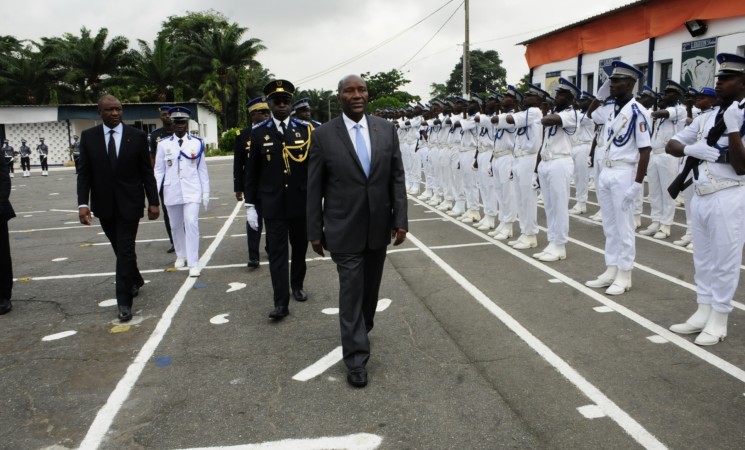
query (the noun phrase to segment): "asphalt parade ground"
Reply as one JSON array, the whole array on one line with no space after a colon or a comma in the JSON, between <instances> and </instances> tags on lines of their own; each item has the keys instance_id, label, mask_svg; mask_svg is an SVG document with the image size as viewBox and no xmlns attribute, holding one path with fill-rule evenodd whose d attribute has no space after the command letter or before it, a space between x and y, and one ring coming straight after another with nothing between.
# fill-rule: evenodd
<instances>
[{"instance_id":1,"label":"asphalt parade ground","mask_svg":"<svg viewBox=\"0 0 745 450\"><path fill-rule=\"evenodd\" d=\"M349 387L341 357L337 310L338 281L334 264L308 250L307 303L291 300L289 317L275 324L267 316L274 304L266 256L258 270L247 270L245 211L232 192L232 161L214 158L207 161L213 190L208 211L200 213L202 276L190 279L186 270L175 270L162 220L140 222L137 246L138 264L147 282L134 302L132 323L119 324L114 297L114 256L97 220L90 228L78 224L74 170L54 169L44 178L35 169L31 178L14 177L11 201L19 216L9 222L15 281L12 312L0 318L0 449L358 449L499 449L503 448L612 449L649 448L741 449L745 444L745 294L739 287L725 342L712 347L696 347L693 336L675 336L666 327L685 320L695 309L692 253L671 243L683 233L683 208L677 208L672 237L662 241L637 235L637 255L631 291L615 298L583 285L604 270L602 227L587 217L598 209L592 191L588 214L571 217L566 261L543 263L530 257L546 245L545 228L541 229L538 248L520 252L411 198L409 202L410 235L403 246L389 248L368 367L370 383L364 390ZM545 227L545 214L539 206L539 225Z\"/></svg>"}]
</instances>

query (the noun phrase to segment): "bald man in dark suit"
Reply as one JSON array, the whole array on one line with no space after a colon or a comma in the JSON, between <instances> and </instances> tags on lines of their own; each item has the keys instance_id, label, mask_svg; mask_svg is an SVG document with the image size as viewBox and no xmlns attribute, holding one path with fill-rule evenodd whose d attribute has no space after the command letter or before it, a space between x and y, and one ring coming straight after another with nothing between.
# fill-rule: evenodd
<instances>
[{"instance_id":1,"label":"bald man in dark suit","mask_svg":"<svg viewBox=\"0 0 745 450\"><path fill-rule=\"evenodd\" d=\"M323 257L326 248L336 264L340 282L339 311L343 357L348 370L347 382L354 387L365 387L368 380L366 366L370 353L368 334L372 329L387 248L393 239L396 246L405 240L408 227L406 193L403 167L397 134L393 124L383 119L365 114L368 98L367 85L358 75L349 75L339 82L338 97L344 113L313 131L309 159L307 197L307 234L314 251Z\"/></svg>"}]
</instances>

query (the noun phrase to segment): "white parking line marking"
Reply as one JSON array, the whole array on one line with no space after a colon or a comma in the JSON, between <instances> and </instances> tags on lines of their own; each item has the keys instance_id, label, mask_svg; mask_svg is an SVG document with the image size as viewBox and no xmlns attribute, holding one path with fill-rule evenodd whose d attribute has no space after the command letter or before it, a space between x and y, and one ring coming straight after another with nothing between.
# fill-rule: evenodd
<instances>
[{"instance_id":1,"label":"white parking line marking","mask_svg":"<svg viewBox=\"0 0 745 450\"><path fill-rule=\"evenodd\" d=\"M117 305L117 300L115 299L106 299L108 300L101 301L98 305L98 306L103 307L108 307Z\"/></svg>"},{"instance_id":2,"label":"white parking line marking","mask_svg":"<svg viewBox=\"0 0 745 450\"><path fill-rule=\"evenodd\" d=\"M663 337L658 335L653 335L646 338L652 343L663 344L668 343L669 341Z\"/></svg>"},{"instance_id":3,"label":"white parking line marking","mask_svg":"<svg viewBox=\"0 0 745 450\"><path fill-rule=\"evenodd\" d=\"M229 316L229 312L224 314L220 314L215 316L210 319L210 323L217 325L228 323L230 321L226 318Z\"/></svg>"},{"instance_id":4,"label":"white parking line marking","mask_svg":"<svg viewBox=\"0 0 745 450\"><path fill-rule=\"evenodd\" d=\"M62 339L73 335L77 334L77 331L69 330L70 331L66 331L46 336L41 339L43 341L50 341Z\"/></svg>"},{"instance_id":5,"label":"white parking line marking","mask_svg":"<svg viewBox=\"0 0 745 450\"><path fill-rule=\"evenodd\" d=\"M335 437L326 437L302 439L287 439L279 441L274 441L255 444L248 444L232 446L204 447L180 450L285 450L289 449L296 450L326 450L330 449L343 450L373 450L380 446L383 440L382 437L372 434L364 433Z\"/></svg>"},{"instance_id":6,"label":"white parking line marking","mask_svg":"<svg viewBox=\"0 0 745 450\"><path fill-rule=\"evenodd\" d=\"M592 419L601 418L606 416L602 409L596 405L588 405L577 408L577 409L585 418Z\"/></svg>"},{"instance_id":7,"label":"white parking line marking","mask_svg":"<svg viewBox=\"0 0 745 450\"><path fill-rule=\"evenodd\" d=\"M593 310L600 313L605 313L611 312L615 311L611 308L607 306L597 306L599 307L594 307Z\"/></svg>"},{"instance_id":8,"label":"white parking line marking","mask_svg":"<svg viewBox=\"0 0 745 450\"><path fill-rule=\"evenodd\" d=\"M650 449L662 449L667 448L661 442L593 385L537 338L505 311L498 306L474 285L410 233L406 237L415 245L480 304L509 328L547 362L598 406L606 414L637 442L644 447Z\"/></svg>"},{"instance_id":9,"label":"white parking line marking","mask_svg":"<svg viewBox=\"0 0 745 450\"><path fill-rule=\"evenodd\" d=\"M307 381L321 374L336 364L343 359L342 347L338 346L333 350L312 365L302 370L292 377L293 380L300 381Z\"/></svg>"},{"instance_id":10,"label":"white parking line marking","mask_svg":"<svg viewBox=\"0 0 745 450\"><path fill-rule=\"evenodd\" d=\"M230 283L229 284L229 288L224 292L228 293L240 290L246 287L246 283L236 282L232 282Z\"/></svg>"}]
</instances>

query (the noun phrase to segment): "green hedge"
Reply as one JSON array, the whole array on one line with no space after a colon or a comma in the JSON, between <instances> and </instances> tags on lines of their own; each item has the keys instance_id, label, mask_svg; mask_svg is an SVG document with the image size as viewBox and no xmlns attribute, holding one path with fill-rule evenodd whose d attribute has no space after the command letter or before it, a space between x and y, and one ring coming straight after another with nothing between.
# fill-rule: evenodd
<instances>
[{"instance_id":1,"label":"green hedge","mask_svg":"<svg viewBox=\"0 0 745 450\"><path fill-rule=\"evenodd\" d=\"M232 128L222 133L219 142L219 148L220 154L232 154L233 152L234 144L236 139L237 133L241 129L237 128Z\"/></svg>"}]
</instances>

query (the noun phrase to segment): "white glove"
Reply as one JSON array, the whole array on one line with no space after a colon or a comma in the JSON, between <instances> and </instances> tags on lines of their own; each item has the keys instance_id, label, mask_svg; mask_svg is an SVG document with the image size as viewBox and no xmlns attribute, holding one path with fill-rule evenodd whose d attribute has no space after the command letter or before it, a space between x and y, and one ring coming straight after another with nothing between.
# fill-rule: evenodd
<instances>
[{"instance_id":1,"label":"white glove","mask_svg":"<svg viewBox=\"0 0 745 450\"><path fill-rule=\"evenodd\" d=\"M208 210L209 198L209 193L204 192L203 194L202 192L202 203L206 212L207 208Z\"/></svg>"},{"instance_id":2,"label":"white glove","mask_svg":"<svg viewBox=\"0 0 745 450\"><path fill-rule=\"evenodd\" d=\"M535 191L536 190L540 189L540 184L539 180L538 175L537 173L534 173L532 177L532 187Z\"/></svg>"},{"instance_id":3,"label":"white glove","mask_svg":"<svg viewBox=\"0 0 745 450\"><path fill-rule=\"evenodd\" d=\"M739 132L743 124L743 121L745 117L745 109L741 109L741 105L737 102L733 102L724 113L723 118L724 122L726 126L726 130L727 134Z\"/></svg>"},{"instance_id":4,"label":"white glove","mask_svg":"<svg viewBox=\"0 0 745 450\"><path fill-rule=\"evenodd\" d=\"M598 91L596 95L596 98L600 101L605 101L609 96L610 98L610 78L608 78L601 86Z\"/></svg>"},{"instance_id":5,"label":"white glove","mask_svg":"<svg viewBox=\"0 0 745 450\"><path fill-rule=\"evenodd\" d=\"M720 154L719 150L709 146L704 140L700 140L693 144L685 146L683 151L685 155L693 157L702 160L711 162L715 161L719 158Z\"/></svg>"},{"instance_id":6,"label":"white glove","mask_svg":"<svg viewBox=\"0 0 745 450\"><path fill-rule=\"evenodd\" d=\"M258 231L258 214L256 208L252 205L248 207L247 214L247 221L250 228L255 231Z\"/></svg>"},{"instance_id":7,"label":"white glove","mask_svg":"<svg viewBox=\"0 0 745 450\"><path fill-rule=\"evenodd\" d=\"M622 209L627 212L633 205L636 199L642 191L642 183L635 182L625 191L624 196L622 203Z\"/></svg>"}]
</instances>

